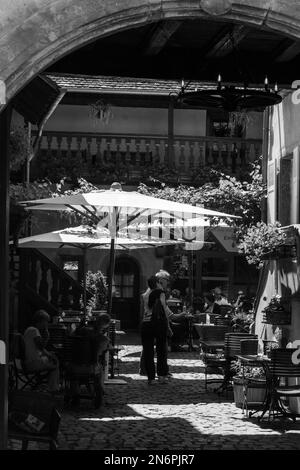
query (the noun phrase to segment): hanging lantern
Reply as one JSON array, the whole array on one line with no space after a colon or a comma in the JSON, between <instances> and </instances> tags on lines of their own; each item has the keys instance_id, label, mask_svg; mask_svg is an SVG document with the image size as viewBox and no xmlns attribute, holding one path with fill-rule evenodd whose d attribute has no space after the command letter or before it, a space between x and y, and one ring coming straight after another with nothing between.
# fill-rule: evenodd
<instances>
[{"instance_id":1,"label":"hanging lantern","mask_svg":"<svg viewBox=\"0 0 300 470\"><path fill-rule=\"evenodd\" d=\"M104 100L100 99L90 105L90 116L95 126L100 122L103 123L107 125L112 117L113 119L113 114L111 109L111 105Z\"/></svg>"}]
</instances>

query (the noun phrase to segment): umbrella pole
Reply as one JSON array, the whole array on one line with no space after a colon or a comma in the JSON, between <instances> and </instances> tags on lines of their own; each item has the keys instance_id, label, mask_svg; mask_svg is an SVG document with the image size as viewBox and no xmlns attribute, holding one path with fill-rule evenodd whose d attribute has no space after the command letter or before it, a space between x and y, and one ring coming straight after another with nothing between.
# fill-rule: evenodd
<instances>
[{"instance_id":1,"label":"umbrella pole","mask_svg":"<svg viewBox=\"0 0 300 470\"><path fill-rule=\"evenodd\" d=\"M108 294L108 313L111 317L112 313L112 289L114 276L115 258L115 241L112 237L111 241L110 254L109 277Z\"/></svg>"},{"instance_id":2,"label":"umbrella pole","mask_svg":"<svg viewBox=\"0 0 300 470\"><path fill-rule=\"evenodd\" d=\"M190 308L194 307L193 306L193 252L192 250L188 252L188 261L189 279L189 298Z\"/></svg>"},{"instance_id":3,"label":"umbrella pole","mask_svg":"<svg viewBox=\"0 0 300 470\"><path fill-rule=\"evenodd\" d=\"M84 321L86 321L87 311L87 301L86 282L86 248L83 248L83 301L84 317Z\"/></svg>"},{"instance_id":4,"label":"umbrella pole","mask_svg":"<svg viewBox=\"0 0 300 470\"><path fill-rule=\"evenodd\" d=\"M109 281L108 304L108 313L111 317L112 313L112 289L114 276L115 258L115 240L113 237L111 240L110 256L109 277ZM111 349L109 353L110 365L110 378L113 379L114 377L114 358L115 336L115 324L111 325Z\"/></svg>"}]
</instances>

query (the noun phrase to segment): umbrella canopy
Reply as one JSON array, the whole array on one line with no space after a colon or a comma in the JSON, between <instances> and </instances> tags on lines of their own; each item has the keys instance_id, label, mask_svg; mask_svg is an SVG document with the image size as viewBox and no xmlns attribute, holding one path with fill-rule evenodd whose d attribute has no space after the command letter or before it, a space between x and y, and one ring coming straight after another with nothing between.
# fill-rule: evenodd
<instances>
[{"instance_id":1,"label":"umbrella canopy","mask_svg":"<svg viewBox=\"0 0 300 470\"><path fill-rule=\"evenodd\" d=\"M84 249L110 249L111 240L109 230L105 229L98 230L88 226L79 226L26 237L18 240L18 248L35 248L39 249L56 248L61 248L66 246ZM184 243L184 240L173 241L171 240L167 241L157 238L150 239L141 233L139 239L134 239L127 237L125 233L120 232L118 237L115 240L115 250L125 250L136 249L173 244Z\"/></svg>"},{"instance_id":2,"label":"umbrella canopy","mask_svg":"<svg viewBox=\"0 0 300 470\"><path fill-rule=\"evenodd\" d=\"M179 203L142 194L135 191L122 191L121 185L117 184L113 184L110 190L101 190L67 196L24 201L20 203L32 209L47 210L62 210L71 209L80 211L85 207L85 211L90 210L92 214L96 215L100 212L110 212L111 209L118 208L128 208L128 214L134 214L137 209L139 214L149 211L159 211L159 215L174 213L177 214L186 214L190 216L191 214L215 217L236 217L225 213L211 210L187 204Z\"/></svg>"},{"instance_id":3,"label":"umbrella canopy","mask_svg":"<svg viewBox=\"0 0 300 470\"><path fill-rule=\"evenodd\" d=\"M122 191L122 186L118 183L112 183L110 190L101 190L58 197L25 201L21 203L30 209L51 211L72 210L88 218L94 224L98 224L98 227L108 227L110 234L110 259L109 282L109 298L108 313L111 314L112 304L112 283L114 272L115 248L116 240L120 231L139 219L147 217L147 223L151 226L156 219L162 220L167 219L172 220L179 219L183 220L196 216L202 217L206 216L211 217L232 217L228 214L210 210L204 208L149 196L133 191ZM164 240L172 240L173 236L165 232ZM146 235L150 239L154 236L151 230ZM137 234L130 238L135 239Z\"/></svg>"},{"instance_id":4,"label":"umbrella canopy","mask_svg":"<svg viewBox=\"0 0 300 470\"><path fill-rule=\"evenodd\" d=\"M32 248L39 249L59 249L65 247L82 249L84 256L83 269L83 278L84 296L83 300L84 308L84 314L86 314L86 281L85 277L86 271L86 251L89 249L111 249L111 240L109 230L101 227L96 229L89 226L78 226L56 231L26 237L18 240L18 247L22 249L28 249ZM118 237L115 240L115 250L126 250L152 248L158 246L170 245L181 243L178 241L166 241L156 238L150 239L141 234L139 238L135 240L127 237L125 233L120 232Z\"/></svg>"}]
</instances>

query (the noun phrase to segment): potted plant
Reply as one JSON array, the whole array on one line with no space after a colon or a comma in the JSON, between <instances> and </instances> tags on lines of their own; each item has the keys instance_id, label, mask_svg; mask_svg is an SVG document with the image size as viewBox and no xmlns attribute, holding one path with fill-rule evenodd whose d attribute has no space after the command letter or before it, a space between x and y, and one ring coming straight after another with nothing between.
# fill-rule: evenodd
<instances>
[{"instance_id":1,"label":"potted plant","mask_svg":"<svg viewBox=\"0 0 300 470\"><path fill-rule=\"evenodd\" d=\"M234 397L235 403L237 407L242 408L244 401L244 387L247 383L247 402L248 406L259 404L263 403L265 397L266 389L266 382L265 373L263 367L258 367L242 366L241 362L238 360L232 363L231 368L231 372L233 375L233 387Z\"/></svg>"},{"instance_id":2,"label":"potted plant","mask_svg":"<svg viewBox=\"0 0 300 470\"><path fill-rule=\"evenodd\" d=\"M87 303L87 310L89 315L98 311L106 307L107 302L108 290L107 283L105 277L99 269L97 272L88 271L86 274L86 289L91 293L91 297Z\"/></svg>"},{"instance_id":3,"label":"potted plant","mask_svg":"<svg viewBox=\"0 0 300 470\"><path fill-rule=\"evenodd\" d=\"M254 321L254 316L253 312L245 313L247 312L235 312L232 316L231 321L231 325L234 332L250 332L250 328Z\"/></svg>"}]
</instances>

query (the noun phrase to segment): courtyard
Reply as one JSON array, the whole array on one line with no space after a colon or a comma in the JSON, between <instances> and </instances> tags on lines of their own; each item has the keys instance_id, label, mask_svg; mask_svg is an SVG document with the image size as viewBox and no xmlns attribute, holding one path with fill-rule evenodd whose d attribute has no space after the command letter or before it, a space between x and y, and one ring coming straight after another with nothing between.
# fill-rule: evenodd
<instances>
[{"instance_id":1,"label":"courtyard","mask_svg":"<svg viewBox=\"0 0 300 470\"><path fill-rule=\"evenodd\" d=\"M124 347L119 356L119 377L125 380L128 384L120 385L105 385L105 404L102 410L94 410L90 400L82 400L79 409L63 408L61 401L60 406L62 417L58 439L58 450L142 450L146 451L173 450L300 450L300 421L294 424L290 421L282 422L265 421L258 423L256 418L245 418L241 409L235 406L232 392L228 392L227 396L219 396L212 391L205 392L204 383L203 365L198 351L169 353L170 370L173 375L168 384L148 386L146 377L139 376L139 361L141 350L139 334L135 333L128 333L121 339ZM9 449L20 449L20 442L10 441ZM43 445L31 442L28 449L44 449Z\"/></svg>"}]
</instances>

